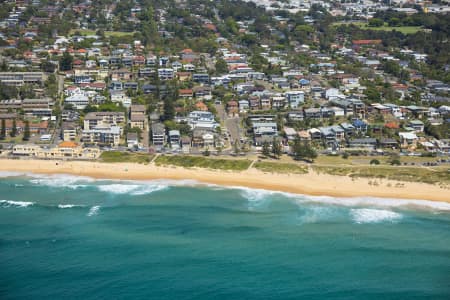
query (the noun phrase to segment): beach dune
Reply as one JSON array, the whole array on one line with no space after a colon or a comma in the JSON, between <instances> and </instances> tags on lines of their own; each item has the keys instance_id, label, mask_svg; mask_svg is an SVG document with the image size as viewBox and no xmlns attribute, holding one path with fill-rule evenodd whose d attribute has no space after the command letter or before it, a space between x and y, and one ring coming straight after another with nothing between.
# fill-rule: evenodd
<instances>
[{"instance_id":1,"label":"beach dune","mask_svg":"<svg viewBox=\"0 0 450 300\"><path fill-rule=\"evenodd\" d=\"M203 183L214 184L226 186L237 186L319 196L348 197L373 197L428 200L450 202L449 191L443 189L436 185L414 182L401 182L386 180L361 178L357 179L346 176L339 176L320 174L311 171L307 174L289 174L267 173L254 169L239 172L198 169L188 169L176 167L163 167L152 164L147 165L128 163L106 163L87 161L72 161L16 160L0 159L0 171L28 172L46 174L67 174L92 177L99 179L145 180L163 179L184 180L193 180ZM372 183L376 180L376 184Z\"/></svg>"}]
</instances>

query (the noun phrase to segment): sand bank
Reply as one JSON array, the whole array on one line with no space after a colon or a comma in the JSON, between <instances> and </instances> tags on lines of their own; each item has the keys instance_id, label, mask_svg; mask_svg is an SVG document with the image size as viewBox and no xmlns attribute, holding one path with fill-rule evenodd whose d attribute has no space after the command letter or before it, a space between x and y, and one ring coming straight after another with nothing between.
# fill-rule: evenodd
<instances>
[{"instance_id":1,"label":"sand bank","mask_svg":"<svg viewBox=\"0 0 450 300\"><path fill-rule=\"evenodd\" d=\"M109 163L70 161L16 160L0 159L0 171L6 171L29 172L47 174L68 174L106 179L141 180L163 179L184 180L188 179L206 183L227 186L237 186L319 196L348 197L365 197L363 196L390 198L417 199L450 202L450 191L431 184L374 179L356 179L345 176L339 176L311 173L305 174L279 174L265 173L255 169L239 172L206 170L202 169L187 169L175 167L159 167L152 164L147 165L126 163ZM376 186L372 183L376 181Z\"/></svg>"}]
</instances>

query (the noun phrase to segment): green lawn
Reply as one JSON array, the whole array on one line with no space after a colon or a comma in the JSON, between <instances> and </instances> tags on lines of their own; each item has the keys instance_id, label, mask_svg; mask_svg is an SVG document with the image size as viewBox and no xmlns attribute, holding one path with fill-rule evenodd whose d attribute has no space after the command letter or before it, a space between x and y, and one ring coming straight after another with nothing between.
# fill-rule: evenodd
<instances>
[{"instance_id":1,"label":"green lawn","mask_svg":"<svg viewBox=\"0 0 450 300\"><path fill-rule=\"evenodd\" d=\"M153 157L153 155L138 153L125 152L115 151L106 151L101 154L100 159L101 162L110 163L133 163L148 164L151 160Z\"/></svg>"},{"instance_id":2,"label":"green lawn","mask_svg":"<svg viewBox=\"0 0 450 300\"><path fill-rule=\"evenodd\" d=\"M130 36L134 34L134 32L128 32L110 31L105 31L105 36L108 37L114 36L117 37ZM70 31L70 35L74 35L76 33L74 32L79 32L82 36L95 35L96 35L96 31L95 30L83 29L73 29Z\"/></svg>"},{"instance_id":3,"label":"green lawn","mask_svg":"<svg viewBox=\"0 0 450 300\"><path fill-rule=\"evenodd\" d=\"M264 172L277 173L302 174L304 174L308 173L308 167L293 163L270 162L259 161L252 166L255 168Z\"/></svg>"},{"instance_id":4,"label":"green lawn","mask_svg":"<svg viewBox=\"0 0 450 300\"><path fill-rule=\"evenodd\" d=\"M333 155L320 155L315 159L315 163L319 165L337 165L335 166L344 165L353 165L357 166L370 164L371 160L375 159L379 161L381 165L389 165L390 155L379 156L357 155L359 156L351 155L345 160L341 155L331 156ZM434 162L439 158L433 157L409 156L400 156L400 163L411 163L420 164L428 162Z\"/></svg>"},{"instance_id":5,"label":"green lawn","mask_svg":"<svg viewBox=\"0 0 450 300\"><path fill-rule=\"evenodd\" d=\"M362 29L380 31L391 31L395 30L400 32L404 34L413 34L424 29L420 26L402 26L396 27L388 26L386 23L384 26L378 27L369 27L366 22L353 22L349 23L337 22L332 24L335 26L350 25L354 25L359 27Z\"/></svg>"},{"instance_id":6,"label":"green lawn","mask_svg":"<svg viewBox=\"0 0 450 300\"><path fill-rule=\"evenodd\" d=\"M313 168L316 172L334 175L356 177L376 178L403 181L428 183L435 184L450 184L450 169L443 167L435 168L388 166L368 166L364 167L354 166L313 166Z\"/></svg>"},{"instance_id":7,"label":"green lawn","mask_svg":"<svg viewBox=\"0 0 450 300\"><path fill-rule=\"evenodd\" d=\"M188 168L196 167L201 168L205 168L221 170L226 170L241 171L246 170L250 166L251 162L250 160L242 159L241 160L235 159L219 159L206 157L196 156L179 155L171 156L161 155L155 160L155 164L159 166L164 165L170 165L183 167Z\"/></svg>"}]
</instances>

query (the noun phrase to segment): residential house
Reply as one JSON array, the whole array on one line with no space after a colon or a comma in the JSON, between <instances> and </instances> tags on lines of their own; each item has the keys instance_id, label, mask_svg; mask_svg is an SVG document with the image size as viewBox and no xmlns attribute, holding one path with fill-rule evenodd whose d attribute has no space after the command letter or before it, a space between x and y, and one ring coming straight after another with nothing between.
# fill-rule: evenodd
<instances>
[{"instance_id":1,"label":"residential house","mask_svg":"<svg viewBox=\"0 0 450 300\"><path fill-rule=\"evenodd\" d=\"M81 93L74 94L64 99L64 103L67 104L71 105L75 108L79 110L80 110L84 109L88 104L89 106L89 98L85 95L87 94L83 93L79 92Z\"/></svg>"},{"instance_id":2,"label":"residential house","mask_svg":"<svg viewBox=\"0 0 450 300\"><path fill-rule=\"evenodd\" d=\"M249 109L249 101L244 99L243 100L239 100L238 102L239 106L239 113L246 113Z\"/></svg>"},{"instance_id":3,"label":"residential house","mask_svg":"<svg viewBox=\"0 0 450 300\"><path fill-rule=\"evenodd\" d=\"M154 146L158 147L162 147L165 143L165 139L166 135L165 132L165 128L163 124L161 123L155 123L151 125L152 137L152 141Z\"/></svg>"},{"instance_id":4,"label":"residential house","mask_svg":"<svg viewBox=\"0 0 450 300\"><path fill-rule=\"evenodd\" d=\"M41 85L44 81L45 80L45 76L43 72L0 72L0 83L5 85L14 86L22 86L25 84L37 84Z\"/></svg>"},{"instance_id":5,"label":"residential house","mask_svg":"<svg viewBox=\"0 0 450 300\"><path fill-rule=\"evenodd\" d=\"M63 122L61 128L61 137L63 141L73 141L76 139L77 135L77 127L75 123L73 122Z\"/></svg>"},{"instance_id":6,"label":"residential house","mask_svg":"<svg viewBox=\"0 0 450 300\"><path fill-rule=\"evenodd\" d=\"M124 123L125 121L125 114L122 112L90 112L85 116L84 120L83 129L85 130L89 130L95 128L96 126L113 125L119 125Z\"/></svg>"},{"instance_id":7,"label":"residential house","mask_svg":"<svg viewBox=\"0 0 450 300\"><path fill-rule=\"evenodd\" d=\"M297 108L304 103L304 92L302 91L289 91L285 93L285 96L289 105L290 108L295 109Z\"/></svg>"},{"instance_id":8,"label":"residential house","mask_svg":"<svg viewBox=\"0 0 450 300\"><path fill-rule=\"evenodd\" d=\"M158 77L159 79L164 81L167 80L172 80L174 77L174 70L170 68L162 68L158 69Z\"/></svg>"},{"instance_id":9,"label":"residential house","mask_svg":"<svg viewBox=\"0 0 450 300\"><path fill-rule=\"evenodd\" d=\"M65 141L56 146L50 148L46 147L45 148L37 145L31 144L15 145L12 150L12 155L19 156L27 156L31 157L47 159L51 158L54 159L96 159L100 156L101 152L98 148L92 147L82 147L76 143L67 141Z\"/></svg>"},{"instance_id":10,"label":"residential house","mask_svg":"<svg viewBox=\"0 0 450 300\"><path fill-rule=\"evenodd\" d=\"M123 80L127 81L128 80L132 80L133 76L132 72L131 72L127 69L118 69L120 70L115 70L111 71L111 80L115 81L119 81Z\"/></svg>"},{"instance_id":11,"label":"residential house","mask_svg":"<svg viewBox=\"0 0 450 300\"><path fill-rule=\"evenodd\" d=\"M130 97L127 96L124 91L116 91L112 90L110 91L111 101L115 103L120 103L125 107L130 107L132 102Z\"/></svg>"},{"instance_id":12,"label":"residential house","mask_svg":"<svg viewBox=\"0 0 450 300\"><path fill-rule=\"evenodd\" d=\"M272 97L272 108L275 109L283 109L286 105L286 98L283 96L276 96Z\"/></svg>"},{"instance_id":13,"label":"residential house","mask_svg":"<svg viewBox=\"0 0 450 300\"><path fill-rule=\"evenodd\" d=\"M194 97L194 93L192 89L180 89L179 92L179 97L183 98L192 99Z\"/></svg>"},{"instance_id":14,"label":"residential house","mask_svg":"<svg viewBox=\"0 0 450 300\"><path fill-rule=\"evenodd\" d=\"M170 130L168 136L169 134L169 141L172 149L179 149L181 144L181 135L179 130Z\"/></svg>"},{"instance_id":15,"label":"residential house","mask_svg":"<svg viewBox=\"0 0 450 300\"><path fill-rule=\"evenodd\" d=\"M197 99L211 100L212 99L211 88L209 87L201 86L197 86L193 88L194 96Z\"/></svg>"},{"instance_id":16,"label":"residential house","mask_svg":"<svg viewBox=\"0 0 450 300\"><path fill-rule=\"evenodd\" d=\"M137 133L127 133L126 137L127 147L131 149L139 146L139 138Z\"/></svg>"},{"instance_id":17,"label":"residential house","mask_svg":"<svg viewBox=\"0 0 450 300\"><path fill-rule=\"evenodd\" d=\"M228 116L233 117L237 116L239 115L239 111L238 102L233 100L232 100L227 103L227 108Z\"/></svg>"},{"instance_id":18,"label":"residential house","mask_svg":"<svg viewBox=\"0 0 450 300\"><path fill-rule=\"evenodd\" d=\"M377 140L374 138L357 138L359 139L354 139L349 141L347 145L351 148L363 148L372 150L376 148L377 144Z\"/></svg>"},{"instance_id":19,"label":"residential house","mask_svg":"<svg viewBox=\"0 0 450 300\"><path fill-rule=\"evenodd\" d=\"M111 146L114 147L118 146L120 143L120 137L122 133L122 127L114 125L102 124L103 125L98 125L90 129L84 129L82 132L82 141L86 143L92 143Z\"/></svg>"},{"instance_id":20,"label":"residential house","mask_svg":"<svg viewBox=\"0 0 450 300\"><path fill-rule=\"evenodd\" d=\"M400 143L402 148L414 148L414 150L417 146L418 138L415 133L409 132L401 132L399 133L400 139Z\"/></svg>"},{"instance_id":21,"label":"residential house","mask_svg":"<svg viewBox=\"0 0 450 300\"><path fill-rule=\"evenodd\" d=\"M276 136L278 132L277 127L277 123L275 122L253 122L252 125L253 132L255 136L256 137L265 135L266 136Z\"/></svg>"},{"instance_id":22,"label":"residential house","mask_svg":"<svg viewBox=\"0 0 450 300\"><path fill-rule=\"evenodd\" d=\"M397 140L390 138L384 138L380 139L379 143L382 148L389 148L394 149L398 147L398 143Z\"/></svg>"},{"instance_id":23,"label":"residential house","mask_svg":"<svg viewBox=\"0 0 450 300\"><path fill-rule=\"evenodd\" d=\"M408 127L412 128L415 132L423 132L424 130L424 123L422 121L418 120L412 120L408 122Z\"/></svg>"},{"instance_id":24,"label":"residential house","mask_svg":"<svg viewBox=\"0 0 450 300\"><path fill-rule=\"evenodd\" d=\"M208 84L210 82L210 78L208 74L204 73L197 73L192 75L192 80L195 82L199 83Z\"/></svg>"}]
</instances>

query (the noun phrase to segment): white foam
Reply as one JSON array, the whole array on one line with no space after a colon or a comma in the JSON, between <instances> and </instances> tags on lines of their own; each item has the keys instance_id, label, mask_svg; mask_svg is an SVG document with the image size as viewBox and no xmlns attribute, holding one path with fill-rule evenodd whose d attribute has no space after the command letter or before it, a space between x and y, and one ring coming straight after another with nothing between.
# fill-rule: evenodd
<instances>
[{"instance_id":1,"label":"white foam","mask_svg":"<svg viewBox=\"0 0 450 300\"><path fill-rule=\"evenodd\" d=\"M368 206L386 208L413 208L446 211L450 211L450 203L433 201L424 200L402 199L381 198L365 197L341 198L337 198L325 196L305 196L305 195L298 199L299 203L321 203L334 205L351 207L356 206Z\"/></svg>"},{"instance_id":2,"label":"white foam","mask_svg":"<svg viewBox=\"0 0 450 300\"><path fill-rule=\"evenodd\" d=\"M246 188L235 186L229 188L240 190L242 191L241 195L250 201L261 201L265 199L276 195L285 197L294 200L300 204L309 203L325 204L348 207L363 206L367 206L385 208L407 208L431 210L446 211L450 211L450 203L438 201L434 201L413 199L375 198L377 197L350 197L346 198L326 196L314 196L274 191L259 189Z\"/></svg>"},{"instance_id":3,"label":"white foam","mask_svg":"<svg viewBox=\"0 0 450 300\"><path fill-rule=\"evenodd\" d=\"M265 200L268 197L272 196L277 193L275 192L265 190L257 189L242 188L241 191L242 189L241 195L248 200L252 202L257 202Z\"/></svg>"},{"instance_id":4,"label":"white foam","mask_svg":"<svg viewBox=\"0 0 450 300\"><path fill-rule=\"evenodd\" d=\"M99 184L98 189L103 192L107 192L117 194L126 194L131 192L139 187L139 185L119 184L110 184L106 185L100 185Z\"/></svg>"},{"instance_id":5,"label":"white foam","mask_svg":"<svg viewBox=\"0 0 450 300\"><path fill-rule=\"evenodd\" d=\"M137 195L135 196L149 194L154 192L166 189L169 187L170 183L161 181L152 181L154 182L148 181L150 182L132 182L135 184L125 183L115 183L103 185L98 185L97 187L100 191L105 192L116 194L122 194Z\"/></svg>"},{"instance_id":6,"label":"white foam","mask_svg":"<svg viewBox=\"0 0 450 300\"><path fill-rule=\"evenodd\" d=\"M27 207L35 204L34 203L34 202L16 201L6 200L0 200L0 205L6 207L16 206L17 207Z\"/></svg>"},{"instance_id":7,"label":"white foam","mask_svg":"<svg viewBox=\"0 0 450 300\"><path fill-rule=\"evenodd\" d=\"M391 211L387 210L383 210L373 209L361 208L363 209L350 209L350 213L354 221L359 224L370 223L390 222L394 222L398 221L403 217L401 214Z\"/></svg>"},{"instance_id":8,"label":"white foam","mask_svg":"<svg viewBox=\"0 0 450 300\"><path fill-rule=\"evenodd\" d=\"M337 213L335 208L322 206L315 206L307 209L303 215L299 217L300 224L301 223L317 223L323 221L325 221L336 218Z\"/></svg>"},{"instance_id":9,"label":"white foam","mask_svg":"<svg viewBox=\"0 0 450 300\"><path fill-rule=\"evenodd\" d=\"M162 185L152 185L142 186L136 190L131 193L133 195L143 195L152 193L158 191L163 190L168 188L168 185L160 184Z\"/></svg>"},{"instance_id":10,"label":"white foam","mask_svg":"<svg viewBox=\"0 0 450 300\"><path fill-rule=\"evenodd\" d=\"M91 207L87 215L88 216L90 217L93 216L97 215L100 209L100 206L94 206L92 207Z\"/></svg>"},{"instance_id":11,"label":"white foam","mask_svg":"<svg viewBox=\"0 0 450 300\"><path fill-rule=\"evenodd\" d=\"M275 195L278 192L274 192L265 190L256 189L244 188L240 188L241 190L241 196L247 199L248 201L248 209L251 210L259 209L264 208L271 202L271 196Z\"/></svg>"},{"instance_id":12,"label":"white foam","mask_svg":"<svg viewBox=\"0 0 450 300\"><path fill-rule=\"evenodd\" d=\"M63 174L49 175L31 174L27 174L28 177L35 178L30 180L31 183L38 185L45 185L45 186L65 188L75 189L87 186L79 183L93 182L95 180L89 177L77 176Z\"/></svg>"},{"instance_id":13,"label":"white foam","mask_svg":"<svg viewBox=\"0 0 450 300\"><path fill-rule=\"evenodd\" d=\"M0 171L0 178L15 177L27 175L28 174L24 172L10 171Z\"/></svg>"},{"instance_id":14,"label":"white foam","mask_svg":"<svg viewBox=\"0 0 450 300\"><path fill-rule=\"evenodd\" d=\"M83 207L82 205L66 204L60 204L59 203L58 208L63 209L67 209L77 207Z\"/></svg>"}]
</instances>

